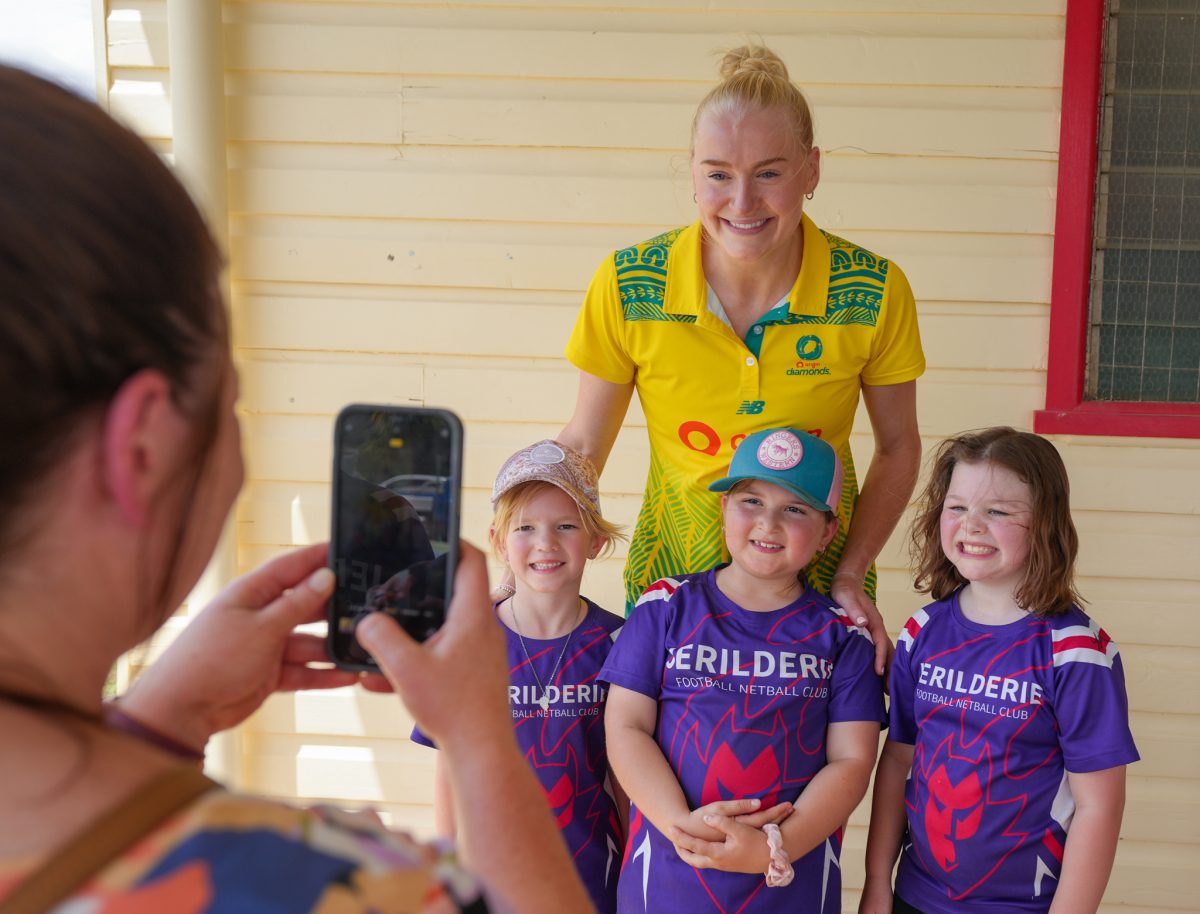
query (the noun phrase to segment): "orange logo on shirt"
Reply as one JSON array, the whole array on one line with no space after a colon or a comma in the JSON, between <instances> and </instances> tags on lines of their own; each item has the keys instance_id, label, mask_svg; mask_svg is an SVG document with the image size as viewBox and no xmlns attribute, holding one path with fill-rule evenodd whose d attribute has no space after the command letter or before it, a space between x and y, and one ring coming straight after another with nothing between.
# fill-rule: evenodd
<instances>
[{"instance_id":1,"label":"orange logo on shirt","mask_svg":"<svg viewBox=\"0 0 1200 914\"><path fill-rule=\"evenodd\" d=\"M722 437L711 425L699 420L688 420L680 424L677 431L680 440L688 449L713 456L717 456L721 449ZM728 450L732 453L746 436L746 432L738 432L729 437ZM821 438L822 428L805 430L812 435Z\"/></svg>"}]
</instances>

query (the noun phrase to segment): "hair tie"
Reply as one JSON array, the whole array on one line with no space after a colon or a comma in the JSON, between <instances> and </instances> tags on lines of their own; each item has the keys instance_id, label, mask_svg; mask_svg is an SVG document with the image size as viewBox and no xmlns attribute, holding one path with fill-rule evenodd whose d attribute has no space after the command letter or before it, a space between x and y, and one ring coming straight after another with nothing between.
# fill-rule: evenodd
<instances>
[{"instance_id":1,"label":"hair tie","mask_svg":"<svg viewBox=\"0 0 1200 914\"><path fill-rule=\"evenodd\" d=\"M765 876L767 887L783 887L788 885L793 881L794 871L790 861L784 850L781 832L778 825L772 823L762 826L767 839L771 857Z\"/></svg>"}]
</instances>

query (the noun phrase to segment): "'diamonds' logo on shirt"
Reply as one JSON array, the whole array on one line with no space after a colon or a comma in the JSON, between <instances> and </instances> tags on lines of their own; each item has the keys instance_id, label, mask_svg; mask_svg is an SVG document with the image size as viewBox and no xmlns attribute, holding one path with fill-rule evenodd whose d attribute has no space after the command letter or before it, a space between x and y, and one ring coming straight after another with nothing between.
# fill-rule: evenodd
<instances>
[{"instance_id":1,"label":"'diamonds' logo on shirt","mask_svg":"<svg viewBox=\"0 0 1200 914\"><path fill-rule=\"evenodd\" d=\"M794 365L787 370L787 375L795 376L830 375L830 368L819 363L823 352L823 343L819 336L812 334L800 337L797 341L795 348L797 359Z\"/></svg>"}]
</instances>

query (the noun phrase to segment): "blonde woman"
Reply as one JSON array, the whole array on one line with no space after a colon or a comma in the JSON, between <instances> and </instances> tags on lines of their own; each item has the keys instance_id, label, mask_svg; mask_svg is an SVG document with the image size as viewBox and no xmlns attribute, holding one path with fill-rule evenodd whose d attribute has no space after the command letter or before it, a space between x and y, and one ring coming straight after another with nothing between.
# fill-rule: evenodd
<instances>
[{"instance_id":1,"label":"blonde woman","mask_svg":"<svg viewBox=\"0 0 1200 914\"><path fill-rule=\"evenodd\" d=\"M691 140L691 173L699 219L691 225L615 252L599 265L565 352L581 373L576 410L559 438L604 467L635 388L647 420L651 455L645 495L625 570L627 606L657 579L713 566L724 559L718 500L706 489L728 466L734 449L746 435L768 426L793 426L810 432L833 444L847 468L838 535L807 571L815 587L830 595L873 635L880 674L891 646L874 602L874 562L913 491L920 459L915 380L925 370L913 296L903 272L890 260L819 229L803 211L819 185L821 159L807 102L777 54L755 45L730 50L720 63L721 82L703 98L694 117ZM861 390L875 439L875 454L859 489L848 441Z\"/></svg>"}]
</instances>

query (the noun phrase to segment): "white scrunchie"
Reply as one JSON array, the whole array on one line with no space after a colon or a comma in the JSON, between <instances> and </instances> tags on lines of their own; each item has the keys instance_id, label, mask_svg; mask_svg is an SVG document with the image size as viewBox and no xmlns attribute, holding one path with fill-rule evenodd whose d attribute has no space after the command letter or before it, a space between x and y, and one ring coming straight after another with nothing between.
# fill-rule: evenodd
<instances>
[{"instance_id":1,"label":"white scrunchie","mask_svg":"<svg viewBox=\"0 0 1200 914\"><path fill-rule=\"evenodd\" d=\"M765 875L767 887L783 887L789 885L794 877L794 871L789 859L784 850L782 836L778 825L772 824L763 825L763 830L767 838L771 856L770 862Z\"/></svg>"}]
</instances>

